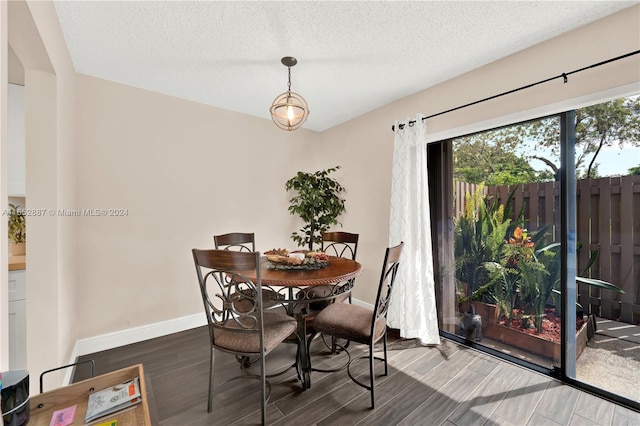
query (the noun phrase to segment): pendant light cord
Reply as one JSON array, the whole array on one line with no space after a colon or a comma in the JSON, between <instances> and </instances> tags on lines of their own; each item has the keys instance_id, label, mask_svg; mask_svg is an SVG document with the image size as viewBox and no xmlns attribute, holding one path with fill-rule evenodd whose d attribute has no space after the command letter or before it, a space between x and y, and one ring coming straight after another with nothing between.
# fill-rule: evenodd
<instances>
[{"instance_id":1,"label":"pendant light cord","mask_svg":"<svg viewBox=\"0 0 640 426\"><path fill-rule=\"evenodd\" d=\"M523 86L485 98L453 108L427 116L422 118L423 121L427 119L442 115L465 108L497 98L536 86L542 84L561 78L565 84L568 83L568 76L590 69L594 68L629 57L635 55L640 54L640 49L632 52L606 60L565 73L560 74L556 76L551 77ZM412 120L408 122L409 126L413 126L416 121ZM399 124L399 129L403 129L406 124ZM395 125L393 125L391 129L395 132Z\"/></svg>"}]
</instances>

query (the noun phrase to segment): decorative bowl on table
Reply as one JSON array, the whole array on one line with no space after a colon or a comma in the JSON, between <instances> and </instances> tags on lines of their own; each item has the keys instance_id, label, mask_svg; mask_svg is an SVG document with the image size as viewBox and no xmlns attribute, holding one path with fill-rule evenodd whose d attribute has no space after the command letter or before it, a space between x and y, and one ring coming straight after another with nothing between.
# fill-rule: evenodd
<instances>
[{"instance_id":1,"label":"decorative bowl on table","mask_svg":"<svg viewBox=\"0 0 640 426\"><path fill-rule=\"evenodd\" d=\"M305 251L301 250L290 252L285 249L272 249L264 253L267 257L267 266L269 269L280 270L314 270L323 268L329 265L329 259L326 253L314 251Z\"/></svg>"}]
</instances>

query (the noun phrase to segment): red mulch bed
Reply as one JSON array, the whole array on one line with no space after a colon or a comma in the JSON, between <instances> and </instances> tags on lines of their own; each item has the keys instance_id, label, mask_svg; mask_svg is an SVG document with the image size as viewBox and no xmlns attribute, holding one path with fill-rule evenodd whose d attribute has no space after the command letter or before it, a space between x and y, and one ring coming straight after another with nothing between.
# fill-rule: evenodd
<instances>
[{"instance_id":1,"label":"red mulch bed","mask_svg":"<svg viewBox=\"0 0 640 426\"><path fill-rule=\"evenodd\" d=\"M529 334L535 335L544 339L559 343L561 339L560 335L561 331L561 319L555 314L555 307L548 308L545 308L545 316L542 323L543 329L541 333L538 333L535 327L523 329L522 326L522 318L518 318L524 313L521 311L514 308L513 317L510 328ZM585 322L583 319L576 319L576 330L579 330ZM499 323L504 326L505 322L503 317Z\"/></svg>"}]
</instances>

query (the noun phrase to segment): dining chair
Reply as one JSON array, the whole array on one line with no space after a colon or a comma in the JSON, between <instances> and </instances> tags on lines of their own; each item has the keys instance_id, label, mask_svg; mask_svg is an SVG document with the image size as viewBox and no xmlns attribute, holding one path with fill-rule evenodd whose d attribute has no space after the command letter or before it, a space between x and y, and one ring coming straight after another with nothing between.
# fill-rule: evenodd
<instances>
[{"instance_id":1,"label":"dining chair","mask_svg":"<svg viewBox=\"0 0 640 426\"><path fill-rule=\"evenodd\" d=\"M250 233L234 232L230 233L213 236L215 248L217 249L244 252L255 252L255 233ZM268 309L282 306L280 302L277 302L284 300L284 295L266 288L263 291L263 305Z\"/></svg>"},{"instance_id":2,"label":"dining chair","mask_svg":"<svg viewBox=\"0 0 640 426\"><path fill-rule=\"evenodd\" d=\"M350 378L357 384L369 390L371 395L371 408L375 408L374 379L375 379L374 360L384 361L384 375L388 375L387 350L386 321L389 304L399 265L400 258L404 244L402 242L396 246L386 248L385 255L375 304L373 310L356 305L344 303L333 303L318 313L313 322L313 326L316 331L339 338L346 339L367 345L369 350L368 356L356 358L350 361L347 366L347 372ZM368 358L370 379L368 385L354 378L350 370L350 366L356 359ZM374 345L381 340L383 341L384 358L374 357Z\"/></svg>"},{"instance_id":3,"label":"dining chair","mask_svg":"<svg viewBox=\"0 0 640 426\"><path fill-rule=\"evenodd\" d=\"M322 235L321 250L331 256L350 258L350 259L355 261L357 253L359 234L337 231L325 232ZM334 302L344 302L348 297L349 303L352 303L352 296L350 291L348 294L338 296ZM352 287L354 279L348 284Z\"/></svg>"},{"instance_id":4,"label":"dining chair","mask_svg":"<svg viewBox=\"0 0 640 426\"><path fill-rule=\"evenodd\" d=\"M321 251L331 256L348 258L352 260L356 258L359 234L338 231L322 232ZM331 303L339 303L343 302L348 298L351 304L351 291L337 296L331 301L312 302L309 304L310 314L308 318L309 326L312 327L312 322L315 312L319 311ZM339 286L345 289L352 287L355 278ZM320 291L316 295L319 299L329 296L325 288L324 292ZM335 353L335 338L332 345L332 353ZM312 290L309 295L314 295Z\"/></svg>"},{"instance_id":5,"label":"dining chair","mask_svg":"<svg viewBox=\"0 0 640 426\"><path fill-rule=\"evenodd\" d=\"M356 260L357 251L359 236L359 234L337 231L327 232L322 233L322 237L321 248L324 253L338 257L344 257Z\"/></svg>"},{"instance_id":6,"label":"dining chair","mask_svg":"<svg viewBox=\"0 0 640 426\"><path fill-rule=\"evenodd\" d=\"M266 424L266 407L270 391L265 368L265 357L279 344L296 331L296 320L285 314L263 309L260 255L259 251L251 253L226 250L203 250L193 249L192 251L209 331L210 343L208 413L213 410L213 392L233 379L242 378L257 378L243 370L246 374L234 377L214 387L214 363L215 355L220 352L232 354L238 357L258 357L260 368L262 424ZM246 271L252 271L256 278L252 280L246 277Z\"/></svg>"},{"instance_id":7,"label":"dining chair","mask_svg":"<svg viewBox=\"0 0 640 426\"><path fill-rule=\"evenodd\" d=\"M221 249L238 251L255 252L255 233L245 233L235 232L219 235L213 235L216 250L217 249Z\"/></svg>"},{"instance_id":8,"label":"dining chair","mask_svg":"<svg viewBox=\"0 0 640 426\"><path fill-rule=\"evenodd\" d=\"M331 256L348 258L355 261L356 259L359 238L359 234L339 231L322 232L321 250ZM338 353L338 347L345 348L351 343L348 341L338 343L336 338L332 336L330 349L332 354ZM349 303L352 303L352 293L349 291L337 296L332 303L342 303L348 299ZM311 309L319 310L327 306L327 303L311 304ZM341 286L346 289L352 289L354 284L355 278L347 282ZM334 371L332 370L320 370L323 371Z\"/></svg>"}]
</instances>

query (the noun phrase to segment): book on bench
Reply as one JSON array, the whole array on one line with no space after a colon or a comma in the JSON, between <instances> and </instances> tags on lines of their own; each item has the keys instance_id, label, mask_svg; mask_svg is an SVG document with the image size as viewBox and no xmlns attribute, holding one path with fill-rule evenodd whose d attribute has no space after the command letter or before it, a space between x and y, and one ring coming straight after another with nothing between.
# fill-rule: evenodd
<instances>
[{"instance_id":1,"label":"book on bench","mask_svg":"<svg viewBox=\"0 0 640 426\"><path fill-rule=\"evenodd\" d=\"M120 411L124 409L135 405L141 401L141 397L139 381L139 376L115 386L110 387L106 389L95 392L89 395L88 404L85 418L85 422L90 422L100 417Z\"/></svg>"}]
</instances>

